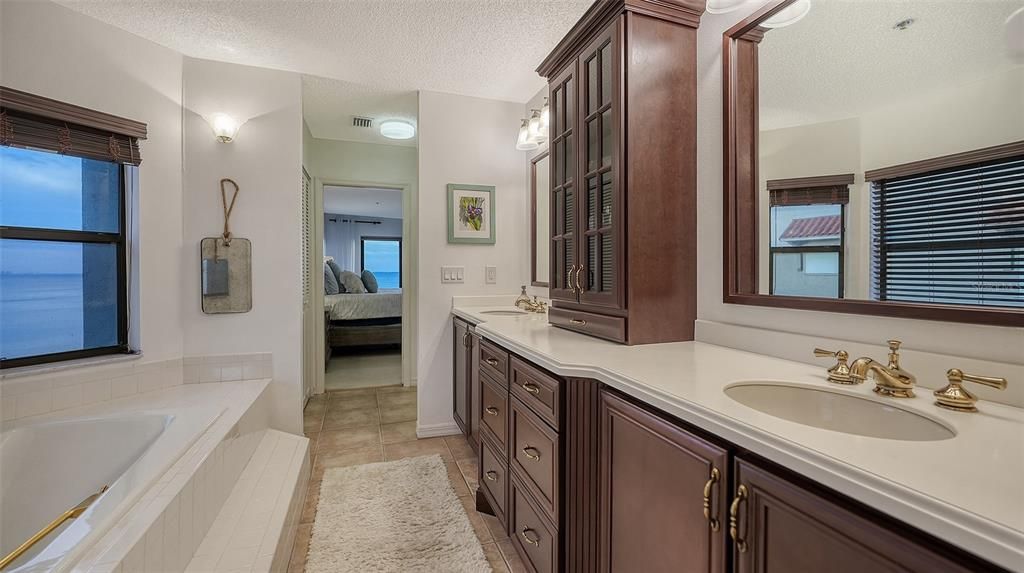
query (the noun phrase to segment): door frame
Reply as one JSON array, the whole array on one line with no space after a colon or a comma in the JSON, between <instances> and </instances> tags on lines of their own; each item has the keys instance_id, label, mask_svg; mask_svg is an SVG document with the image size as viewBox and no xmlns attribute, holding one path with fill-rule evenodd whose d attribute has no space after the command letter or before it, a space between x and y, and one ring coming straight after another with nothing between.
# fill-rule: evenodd
<instances>
[{"instance_id":1,"label":"door frame","mask_svg":"<svg viewBox=\"0 0 1024 573\"><path fill-rule=\"evenodd\" d=\"M338 186L364 188L392 189L401 191L403 208L402 219L402 244L406 253L418 253L418 238L416 233L415 208L412 184L406 183L323 178L314 176L314 197L313 260L322 262L324 254L324 186ZM402 283L402 349L401 353L403 386L415 386L417 381L415 332L418 295L418 257L404 256L401 261ZM319 367L314 392L318 394L325 392L325 324L323 295L313 297L314 317L318 324L316 350ZM312 287L314 293L324 293L323 274L314 272Z\"/></svg>"}]
</instances>

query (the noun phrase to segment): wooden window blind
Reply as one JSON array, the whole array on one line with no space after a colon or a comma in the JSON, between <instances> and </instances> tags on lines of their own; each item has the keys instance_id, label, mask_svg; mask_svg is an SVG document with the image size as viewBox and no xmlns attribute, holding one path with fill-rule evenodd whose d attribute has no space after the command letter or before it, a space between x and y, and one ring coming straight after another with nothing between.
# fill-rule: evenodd
<instances>
[{"instance_id":1,"label":"wooden window blind","mask_svg":"<svg viewBox=\"0 0 1024 573\"><path fill-rule=\"evenodd\" d=\"M131 165L141 165L139 141L147 137L147 124L0 86L0 145L42 150L91 159Z\"/></svg>"},{"instance_id":2,"label":"wooden window blind","mask_svg":"<svg viewBox=\"0 0 1024 573\"><path fill-rule=\"evenodd\" d=\"M942 158L867 173L872 186L873 295L879 300L1013 307L1024 307L1024 143L973 152L975 161L967 164L972 154L959 154L943 164Z\"/></svg>"},{"instance_id":3,"label":"wooden window blind","mask_svg":"<svg viewBox=\"0 0 1024 573\"><path fill-rule=\"evenodd\" d=\"M841 175L769 180L767 184L770 206L786 205L791 206L821 204L849 204L849 185L854 184L854 174L843 174Z\"/></svg>"}]
</instances>

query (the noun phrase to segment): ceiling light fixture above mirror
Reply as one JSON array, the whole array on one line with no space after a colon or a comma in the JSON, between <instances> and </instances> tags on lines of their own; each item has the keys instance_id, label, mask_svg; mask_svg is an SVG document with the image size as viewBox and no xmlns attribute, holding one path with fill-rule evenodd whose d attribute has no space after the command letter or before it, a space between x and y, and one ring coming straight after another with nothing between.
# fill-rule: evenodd
<instances>
[{"instance_id":1,"label":"ceiling light fixture above mirror","mask_svg":"<svg viewBox=\"0 0 1024 573\"><path fill-rule=\"evenodd\" d=\"M775 29L785 27L796 23L802 19L809 13L811 6L810 0L797 0L773 16L763 21L760 25L766 28Z\"/></svg>"},{"instance_id":2,"label":"ceiling light fixture above mirror","mask_svg":"<svg viewBox=\"0 0 1024 573\"><path fill-rule=\"evenodd\" d=\"M516 145L516 149L522 151L528 151L537 149L540 145L537 141L530 137L530 131L529 124L530 120L523 119L519 131Z\"/></svg>"},{"instance_id":3,"label":"ceiling light fixture above mirror","mask_svg":"<svg viewBox=\"0 0 1024 573\"><path fill-rule=\"evenodd\" d=\"M708 0L706 8L706 12L710 14L725 14L736 10L743 6L749 0Z\"/></svg>"},{"instance_id":4,"label":"ceiling light fixture above mirror","mask_svg":"<svg viewBox=\"0 0 1024 573\"><path fill-rule=\"evenodd\" d=\"M415 135L415 127L409 122L398 120L387 120L380 123L380 132L382 136L390 139L403 140L412 139Z\"/></svg>"}]
</instances>

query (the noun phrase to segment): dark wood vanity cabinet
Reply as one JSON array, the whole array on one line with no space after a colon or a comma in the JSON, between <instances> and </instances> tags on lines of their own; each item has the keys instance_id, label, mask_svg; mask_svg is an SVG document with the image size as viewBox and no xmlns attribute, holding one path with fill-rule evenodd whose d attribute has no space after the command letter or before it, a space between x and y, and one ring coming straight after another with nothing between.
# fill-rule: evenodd
<instances>
[{"instance_id":1,"label":"dark wood vanity cabinet","mask_svg":"<svg viewBox=\"0 0 1024 573\"><path fill-rule=\"evenodd\" d=\"M550 81L550 194L550 296L554 302L548 314L553 325L628 344L691 340L696 312L696 32L704 1L613 0L596 2L537 70Z\"/></svg>"},{"instance_id":2,"label":"dark wood vanity cabinet","mask_svg":"<svg viewBox=\"0 0 1024 573\"><path fill-rule=\"evenodd\" d=\"M726 540L729 466L727 449L684 430L663 418L638 407L612 393L602 392L600 411L600 504L599 571L690 572L722 572L726 570Z\"/></svg>"}]
</instances>

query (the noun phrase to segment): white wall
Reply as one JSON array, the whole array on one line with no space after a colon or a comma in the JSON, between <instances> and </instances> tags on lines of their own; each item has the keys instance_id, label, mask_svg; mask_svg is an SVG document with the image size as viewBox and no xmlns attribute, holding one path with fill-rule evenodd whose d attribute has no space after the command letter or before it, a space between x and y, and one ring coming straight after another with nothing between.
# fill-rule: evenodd
<instances>
[{"instance_id":1,"label":"white wall","mask_svg":"<svg viewBox=\"0 0 1024 573\"><path fill-rule=\"evenodd\" d=\"M183 89L185 158L184 163L185 215L184 238L185 265L180 282L184 301L184 352L185 356L255 352L273 352L272 421L274 427L295 433L301 433L301 241L300 237L302 140L301 81L298 74L189 58L184 58ZM242 314L208 315L201 313L198 247L201 238L219 236L223 222L219 180L226 177L233 179L241 188L231 220L232 235L252 241L253 309ZM220 111L246 121L231 145L217 142L204 116Z\"/></svg>"},{"instance_id":2,"label":"white wall","mask_svg":"<svg viewBox=\"0 0 1024 573\"><path fill-rule=\"evenodd\" d=\"M450 311L452 296L517 293L521 284L528 284L529 243L528 186L523 153L515 149L515 136L523 111L523 104L481 99L434 92L420 92L419 113L419 278L418 345L419 414L418 429L421 435L455 430L452 414L452 335ZM449 183L495 185L496 245L451 245L447 243L447 187ZM465 265L465 284L442 284L440 268L444 265ZM497 285L485 285L484 265L497 265Z\"/></svg>"},{"instance_id":3,"label":"white wall","mask_svg":"<svg viewBox=\"0 0 1024 573\"><path fill-rule=\"evenodd\" d=\"M698 317L703 320L850 341L872 344L874 354L884 357L883 344L887 338L901 338L909 349L1024 365L1024 329L900 319L722 304L722 172L723 166L721 52L722 32L748 15L759 4L755 3L748 8L725 15L704 14L698 33L698 243L699 280ZM809 348L786 345L786 337L765 333L762 339L774 341L771 347L762 350L812 361ZM942 364L943 370L955 364ZM737 337L735 345L744 346Z\"/></svg>"},{"instance_id":4,"label":"white wall","mask_svg":"<svg viewBox=\"0 0 1024 573\"><path fill-rule=\"evenodd\" d=\"M183 58L180 54L50 2L1 2L0 7L0 82L5 86L148 123L149 138L141 143L143 162L139 170L139 315L141 348L146 362L182 357L183 329L180 275L182 271L182 126L180 100Z\"/></svg>"}]
</instances>

